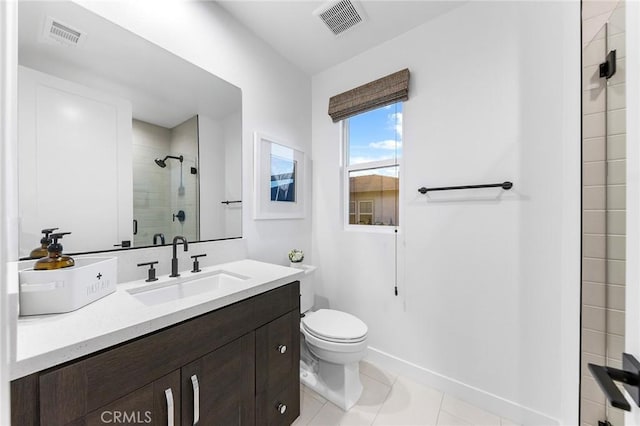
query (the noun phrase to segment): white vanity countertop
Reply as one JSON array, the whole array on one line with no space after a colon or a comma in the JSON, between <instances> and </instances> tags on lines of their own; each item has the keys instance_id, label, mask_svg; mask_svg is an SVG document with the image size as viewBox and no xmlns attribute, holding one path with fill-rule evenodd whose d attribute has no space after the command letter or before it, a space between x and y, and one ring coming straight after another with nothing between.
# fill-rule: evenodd
<instances>
[{"instance_id":1,"label":"white vanity countertop","mask_svg":"<svg viewBox=\"0 0 640 426\"><path fill-rule=\"evenodd\" d=\"M152 306L145 305L126 290L150 284L142 280L120 284L114 293L70 313L22 317L17 320L16 360L12 363L11 380L72 360L220 308L297 280L305 273L301 270L247 259L204 268L193 276L221 270L249 277L237 289L204 293ZM154 285L173 280L163 275ZM187 278L192 272L181 272L181 278Z\"/></svg>"}]
</instances>

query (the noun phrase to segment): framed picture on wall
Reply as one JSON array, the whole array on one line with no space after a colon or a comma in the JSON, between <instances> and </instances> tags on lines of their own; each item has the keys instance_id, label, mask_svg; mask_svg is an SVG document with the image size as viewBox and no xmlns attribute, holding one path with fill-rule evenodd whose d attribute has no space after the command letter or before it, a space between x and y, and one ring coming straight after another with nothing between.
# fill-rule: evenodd
<instances>
[{"instance_id":1,"label":"framed picture on wall","mask_svg":"<svg viewBox=\"0 0 640 426\"><path fill-rule=\"evenodd\" d=\"M254 138L254 219L299 219L305 217L304 202L305 168L305 155L303 151L264 134L256 132Z\"/></svg>"}]
</instances>

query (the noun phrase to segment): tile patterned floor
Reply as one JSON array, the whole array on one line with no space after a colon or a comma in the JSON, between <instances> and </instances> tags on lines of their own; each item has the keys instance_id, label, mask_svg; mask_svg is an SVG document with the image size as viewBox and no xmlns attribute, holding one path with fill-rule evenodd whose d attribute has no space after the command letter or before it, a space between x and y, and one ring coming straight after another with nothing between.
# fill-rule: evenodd
<instances>
[{"instance_id":1,"label":"tile patterned floor","mask_svg":"<svg viewBox=\"0 0 640 426\"><path fill-rule=\"evenodd\" d=\"M362 425L383 426L424 426L428 425L441 426L485 425L490 426L515 426L515 423L490 413L456 398L412 381L404 377L391 374L364 360L360 365L360 375L364 389L361 398L353 408L345 412L310 389L301 386L301 414L293 426L358 426Z\"/></svg>"}]
</instances>

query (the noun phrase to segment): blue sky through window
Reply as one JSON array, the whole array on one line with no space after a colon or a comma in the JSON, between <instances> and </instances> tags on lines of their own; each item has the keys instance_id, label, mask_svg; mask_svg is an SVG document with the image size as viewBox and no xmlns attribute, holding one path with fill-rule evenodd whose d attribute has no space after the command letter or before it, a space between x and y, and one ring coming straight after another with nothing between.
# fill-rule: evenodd
<instances>
[{"instance_id":1,"label":"blue sky through window","mask_svg":"<svg viewBox=\"0 0 640 426\"><path fill-rule=\"evenodd\" d=\"M399 102L354 116L349 118L349 165L392 159L401 157L402 147L402 103Z\"/></svg>"}]
</instances>

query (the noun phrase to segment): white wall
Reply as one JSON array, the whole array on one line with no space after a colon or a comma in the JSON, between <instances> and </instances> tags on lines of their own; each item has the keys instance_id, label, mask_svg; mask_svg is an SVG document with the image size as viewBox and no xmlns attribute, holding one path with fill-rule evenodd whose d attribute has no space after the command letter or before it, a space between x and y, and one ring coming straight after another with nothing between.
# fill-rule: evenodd
<instances>
[{"instance_id":1,"label":"white wall","mask_svg":"<svg viewBox=\"0 0 640 426\"><path fill-rule=\"evenodd\" d=\"M199 167L201 192L200 197L200 207L201 211L200 222L201 235L209 235L224 236L225 223L219 218L223 217L223 205L219 202L224 199L224 181L221 177L227 177L220 171L225 169L225 147L223 137L223 124L204 115L199 115L198 120L199 144L199 158L200 164L206 164L206 167ZM203 190L206 185L206 191Z\"/></svg>"},{"instance_id":2,"label":"white wall","mask_svg":"<svg viewBox=\"0 0 640 426\"><path fill-rule=\"evenodd\" d=\"M579 2L471 2L403 35L313 77L312 108L313 150L313 259L318 266L319 291L332 307L357 314L369 325L370 358L508 417L530 424L577 423L579 357L580 191L580 15ZM394 296L394 246L392 234L349 232L343 231L339 125L332 123L327 113L328 97L406 67L411 70L410 99L405 103L399 250L399 297ZM513 180L514 188L507 193L497 189L450 192L423 197L416 190L422 186L442 186L498 182Z\"/></svg>"},{"instance_id":3,"label":"white wall","mask_svg":"<svg viewBox=\"0 0 640 426\"><path fill-rule=\"evenodd\" d=\"M242 126L241 115L239 111L231 114L219 120L215 120L201 114L198 117L199 145L199 163L208 165L199 169L200 179L200 211L203 212L200 217L200 235L210 238L230 238L242 235L242 204L222 204L222 201L237 200L242 199L242 159L241 144L238 143Z\"/></svg>"},{"instance_id":4,"label":"white wall","mask_svg":"<svg viewBox=\"0 0 640 426\"><path fill-rule=\"evenodd\" d=\"M252 221L253 201L253 132L258 131L277 136L286 141L290 141L310 152L311 142L309 106L311 102L311 85L310 78L279 56L264 42L242 27L214 2L191 2L172 0L159 1L112 2L76 1L81 5L126 28L241 88L243 96L243 112L242 116L243 132L243 204L243 235L246 240L248 254L251 258L283 264L288 263L287 252L294 247L310 251L311 221L309 217L303 220Z\"/></svg>"},{"instance_id":5,"label":"white wall","mask_svg":"<svg viewBox=\"0 0 640 426\"><path fill-rule=\"evenodd\" d=\"M231 201L236 201L242 199L242 186L244 178L239 180L234 177L242 175L241 168L241 163L236 160L242 157L241 148L237 143L237 128L241 127L242 119L240 113L235 113L225 119L224 127L223 131L225 144L225 159L224 200ZM233 237L242 234L242 204L235 203L224 205L224 223L225 237Z\"/></svg>"}]
</instances>

